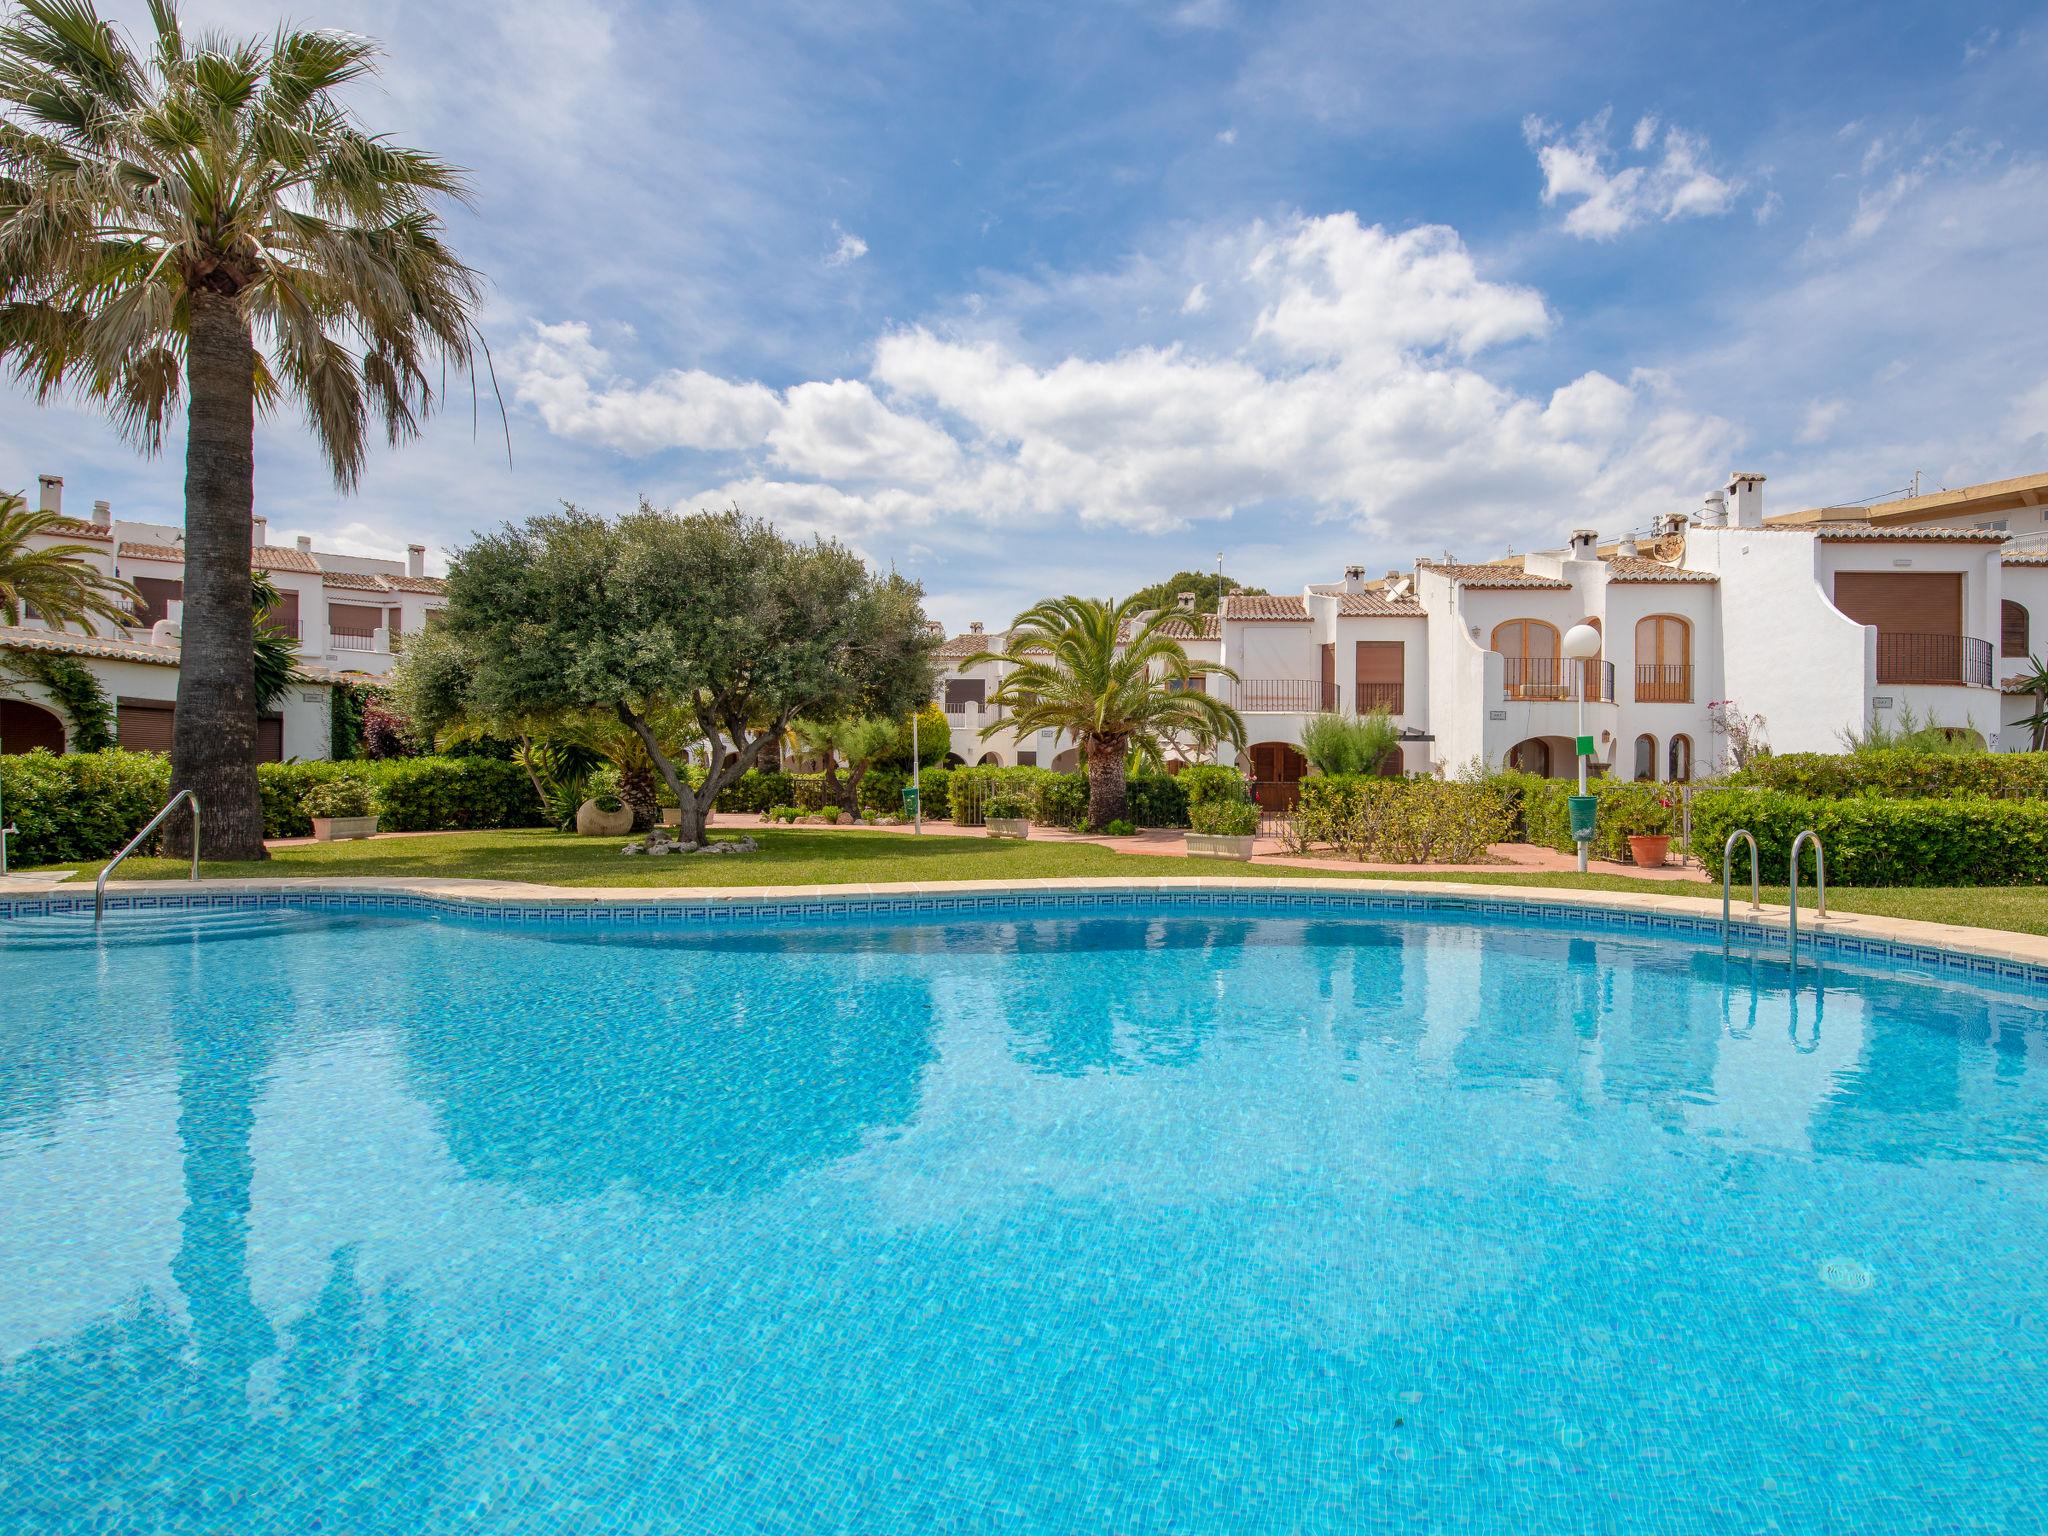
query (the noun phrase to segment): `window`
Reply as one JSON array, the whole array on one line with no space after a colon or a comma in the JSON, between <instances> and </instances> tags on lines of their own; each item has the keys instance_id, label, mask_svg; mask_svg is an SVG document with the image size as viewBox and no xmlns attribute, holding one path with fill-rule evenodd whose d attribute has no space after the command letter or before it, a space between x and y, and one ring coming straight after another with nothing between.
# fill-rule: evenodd
<instances>
[{"instance_id":1,"label":"window","mask_svg":"<svg viewBox=\"0 0 2048 1536\"><path fill-rule=\"evenodd\" d=\"M1560 667L1558 631L1555 626L1543 620L1517 619L1498 624L1493 633L1492 649L1505 657L1503 684L1508 699L1560 699L1569 696Z\"/></svg>"},{"instance_id":2,"label":"window","mask_svg":"<svg viewBox=\"0 0 2048 1536\"><path fill-rule=\"evenodd\" d=\"M1692 776L1692 744L1688 736L1679 733L1670 739L1668 751L1668 781L1675 783L1689 783Z\"/></svg>"},{"instance_id":3,"label":"window","mask_svg":"<svg viewBox=\"0 0 2048 1536\"><path fill-rule=\"evenodd\" d=\"M1650 615L1638 621L1635 634L1636 698L1638 702L1690 703L1692 693L1689 622L1674 615Z\"/></svg>"},{"instance_id":4,"label":"window","mask_svg":"<svg viewBox=\"0 0 2048 1536\"><path fill-rule=\"evenodd\" d=\"M2008 598L2001 603L2001 655L2005 657L2027 657L2030 653L2030 617L2027 607Z\"/></svg>"},{"instance_id":5,"label":"window","mask_svg":"<svg viewBox=\"0 0 2048 1536\"><path fill-rule=\"evenodd\" d=\"M1633 779L1640 781L1652 781L1656 780L1657 754L1657 741L1652 735L1642 734L1636 739Z\"/></svg>"},{"instance_id":6,"label":"window","mask_svg":"<svg viewBox=\"0 0 2048 1536\"><path fill-rule=\"evenodd\" d=\"M169 603L182 601L183 585L182 580L148 577L138 577L133 582L142 600L137 627L148 628L168 617Z\"/></svg>"},{"instance_id":7,"label":"window","mask_svg":"<svg viewBox=\"0 0 2048 1536\"><path fill-rule=\"evenodd\" d=\"M1405 650L1402 641L1358 641L1355 647L1355 712L1362 715L1382 710L1397 717L1404 709Z\"/></svg>"}]
</instances>

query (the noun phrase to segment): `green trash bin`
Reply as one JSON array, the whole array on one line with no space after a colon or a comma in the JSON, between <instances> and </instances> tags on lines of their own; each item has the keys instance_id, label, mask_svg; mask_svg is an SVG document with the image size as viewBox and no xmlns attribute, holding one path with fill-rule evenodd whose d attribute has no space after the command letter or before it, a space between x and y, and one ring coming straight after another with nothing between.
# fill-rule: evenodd
<instances>
[{"instance_id":1,"label":"green trash bin","mask_svg":"<svg viewBox=\"0 0 2048 1536\"><path fill-rule=\"evenodd\" d=\"M920 790L917 784L906 784L902 790L902 813L904 817L914 819L918 810Z\"/></svg>"},{"instance_id":2,"label":"green trash bin","mask_svg":"<svg viewBox=\"0 0 2048 1536\"><path fill-rule=\"evenodd\" d=\"M1570 828L1572 838L1578 842L1591 842L1595 835L1598 797L1593 795L1571 795L1569 799Z\"/></svg>"}]
</instances>

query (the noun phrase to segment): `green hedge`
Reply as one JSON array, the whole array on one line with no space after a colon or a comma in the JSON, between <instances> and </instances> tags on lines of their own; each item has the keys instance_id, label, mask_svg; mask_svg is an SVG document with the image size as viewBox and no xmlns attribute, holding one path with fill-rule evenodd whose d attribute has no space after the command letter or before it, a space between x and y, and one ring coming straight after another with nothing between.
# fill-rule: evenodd
<instances>
[{"instance_id":1,"label":"green hedge","mask_svg":"<svg viewBox=\"0 0 2048 1536\"><path fill-rule=\"evenodd\" d=\"M956 825L981 826L981 804L996 793L1013 793L1024 801L1030 821L1042 826L1081 828L1087 819L1088 787L1085 772L1061 773L1038 767L973 766L951 769L948 785L948 813ZM1188 825L1189 794L1184 782L1193 769L1184 771L1179 782L1166 775L1138 775L1128 779L1127 817L1140 827L1175 827ZM1225 775L1242 789L1243 779L1228 770L1210 770ZM927 816L939 815L927 788ZM935 771L926 771L927 786Z\"/></svg>"},{"instance_id":2,"label":"green hedge","mask_svg":"<svg viewBox=\"0 0 2048 1536\"><path fill-rule=\"evenodd\" d=\"M1747 828L1757 839L1764 881L1781 884L1787 876L1791 842L1803 828L1816 827L1825 846L1830 882L1848 886L1953 886L2038 884L2048 880L2048 801L1957 797L1910 800L1887 799L1869 795L1832 800L1796 796L1777 791L1729 789L1697 793L1693 800L1694 849L1718 879L1725 840L1735 828ZM1738 847L1735 878L1747 878L1748 855Z\"/></svg>"},{"instance_id":3,"label":"green hedge","mask_svg":"<svg viewBox=\"0 0 2048 1536\"><path fill-rule=\"evenodd\" d=\"M1328 845L1347 858L1376 862L1417 863L1470 863L1482 859L1491 845L1506 840L1515 817L1516 787L1495 779L1472 783L1425 778L1390 778L1377 775L1313 775L1301 781L1299 800L1292 823L1292 836L1300 848Z\"/></svg>"},{"instance_id":4,"label":"green hedge","mask_svg":"<svg viewBox=\"0 0 2048 1536\"><path fill-rule=\"evenodd\" d=\"M1128 818L1140 828L1185 828L1189 822L1189 790L1176 777L1163 774L1146 774L1132 777L1128 782Z\"/></svg>"},{"instance_id":5,"label":"green hedge","mask_svg":"<svg viewBox=\"0 0 2048 1536\"><path fill-rule=\"evenodd\" d=\"M0 756L0 811L18 830L9 840L10 864L22 866L100 859L112 854L157 812L168 798L169 760L162 754L110 750L57 756L41 749L25 754Z\"/></svg>"},{"instance_id":6,"label":"green hedge","mask_svg":"<svg viewBox=\"0 0 2048 1536\"><path fill-rule=\"evenodd\" d=\"M1587 788L1599 801L1592 857L1627 862L1629 835L1678 835L1680 816L1678 787L1651 783L1594 779ZM1569 798L1576 793L1576 781L1509 772L1490 776L1484 783L1500 786L1508 796L1512 838L1563 852L1575 852L1576 846L1570 835Z\"/></svg>"},{"instance_id":7,"label":"green hedge","mask_svg":"<svg viewBox=\"0 0 2048 1536\"><path fill-rule=\"evenodd\" d=\"M1815 798L1833 799L1870 794L1906 799L1981 797L2008 799L2048 799L2048 753L1926 753L1907 750L1883 749L1853 754L1787 754L1765 758L1736 774L1730 782L1745 787L1776 790Z\"/></svg>"}]
</instances>

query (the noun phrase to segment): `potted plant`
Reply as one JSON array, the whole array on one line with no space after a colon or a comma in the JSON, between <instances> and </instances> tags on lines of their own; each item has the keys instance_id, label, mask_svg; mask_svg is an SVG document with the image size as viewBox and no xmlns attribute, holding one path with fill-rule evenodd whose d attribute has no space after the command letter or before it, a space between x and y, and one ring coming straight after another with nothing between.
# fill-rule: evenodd
<instances>
[{"instance_id":1,"label":"potted plant","mask_svg":"<svg viewBox=\"0 0 2048 1536\"><path fill-rule=\"evenodd\" d=\"M592 775L589 782L589 797L579 806L575 820L576 833L586 836L621 836L631 832L633 824L633 812L624 804L619 792L617 769L605 768Z\"/></svg>"},{"instance_id":2,"label":"potted plant","mask_svg":"<svg viewBox=\"0 0 2048 1536\"><path fill-rule=\"evenodd\" d=\"M1028 818L1028 809L1022 797L1007 791L990 796L984 807L984 819L987 835L996 838L1027 839L1032 825Z\"/></svg>"},{"instance_id":3,"label":"potted plant","mask_svg":"<svg viewBox=\"0 0 2048 1536\"><path fill-rule=\"evenodd\" d=\"M1626 839L1632 863L1640 867L1657 867L1664 864L1668 855L1674 821L1673 800L1667 793L1630 795L1618 807L1612 818L1618 832Z\"/></svg>"},{"instance_id":4,"label":"potted plant","mask_svg":"<svg viewBox=\"0 0 2048 1536\"><path fill-rule=\"evenodd\" d=\"M1249 861L1252 857L1260 819L1259 807L1247 799L1217 799L1190 806L1190 830L1186 836L1186 848L1190 856Z\"/></svg>"},{"instance_id":5,"label":"potted plant","mask_svg":"<svg viewBox=\"0 0 2048 1536\"><path fill-rule=\"evenodd\" d=\"M301 807L311 820L315 839L322 842L369 837L376 832L378 821L371 785L358 778L338 777L316 785L302 797Z\"/></svg>"}]
</instances>

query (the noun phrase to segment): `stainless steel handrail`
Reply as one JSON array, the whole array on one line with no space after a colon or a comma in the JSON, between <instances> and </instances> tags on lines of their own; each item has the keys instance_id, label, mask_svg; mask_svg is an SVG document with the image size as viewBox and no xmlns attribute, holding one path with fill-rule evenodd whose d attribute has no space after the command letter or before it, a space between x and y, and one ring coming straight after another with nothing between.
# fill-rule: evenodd
<instances>
[{"instance_id":1,"label":"stainless steel handrail","mask_svg":"<svg viewBox=\"0 0 2048 1536\"><path fill-rule=\"evenodd\" d=\"M189 788L180 791L107 863L96 879L94 916L96 925L103 919L105 885L115 869L154 831L163 823L182 801L189 801L193 823L190 880L199 881L201 805L195 793Z\"/></svg>"},{"instance_id":2,"label":"stainless steel handrail","mask_svg":"<svg viewBox=\"0 0 2048 1536\"><path fill-rule=\"evenodd\" d=\"M1727 947L1731 915L1731 886L1733 853L1738 839L1747 843L1749 852L1752 890L1751 912L1760 911L1760 883L1758 846L1755 837L1746 829L1738 828L1730 834L1724 845L1723 872L1723 935L1724 951Z\"/></svg>"},{"instance_id":3,"label":"stainless steel handrail","mask_svg":"<svg viewBox=\"0 0 2048 1536\"><path fill-rule=\"evenodd\" d=\"M1825 856L1822 841L1816 829L1807 828L1796 836L1791 848L1788 887L1788 945L1796 958L1798 931L1799 864L1801 848L1810 838L1815 849L1817 905L1815 917L1818 922L1826 918Z\"/></svg>"}]
</instances>

